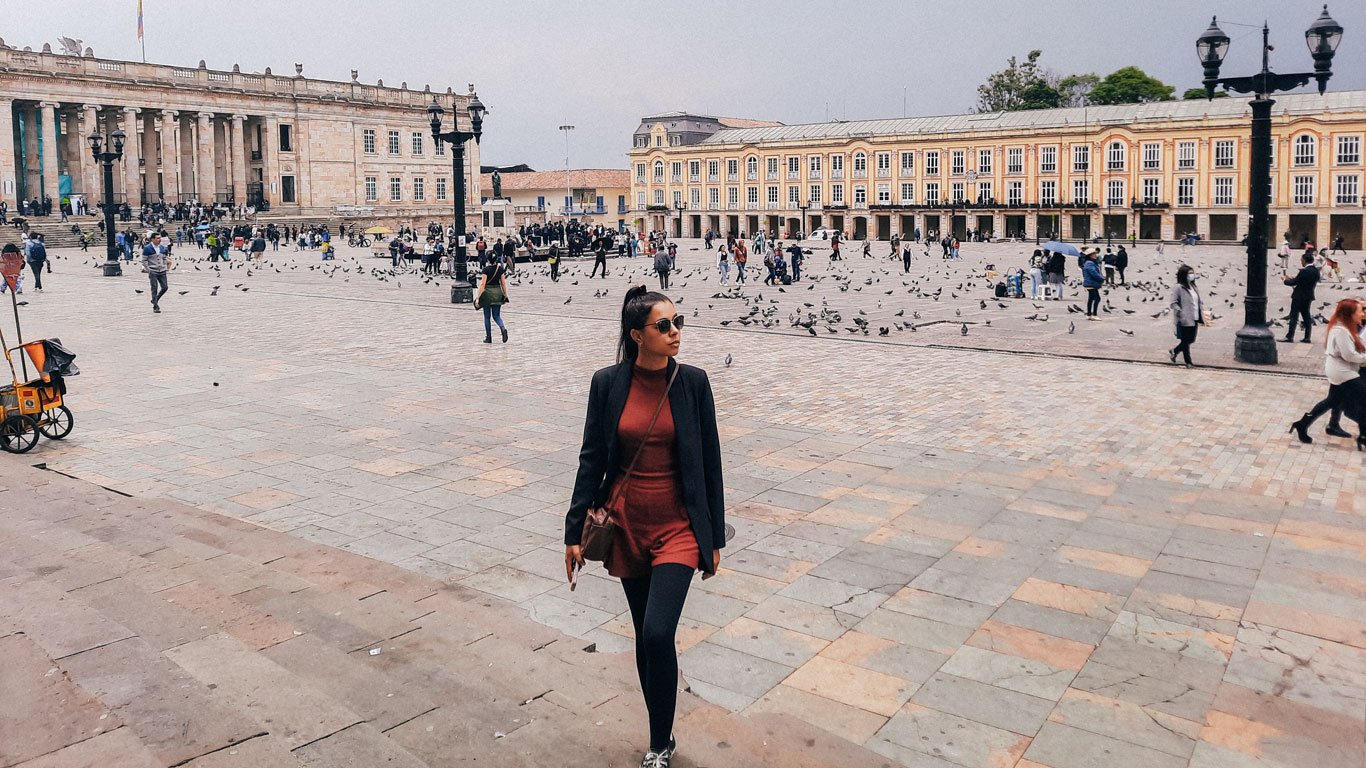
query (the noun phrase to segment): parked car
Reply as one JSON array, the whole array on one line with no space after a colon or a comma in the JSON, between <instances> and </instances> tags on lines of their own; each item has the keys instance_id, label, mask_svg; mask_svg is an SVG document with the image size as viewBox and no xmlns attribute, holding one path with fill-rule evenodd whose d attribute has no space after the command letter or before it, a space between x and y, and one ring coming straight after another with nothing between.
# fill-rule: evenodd
<instances>
[{"instance_id":1,"label":"parked car","mask_svg":"<svg viewBox=\"0 0 1366 768\"><path fill-rule=\"evenodd\" d=\"M836 231L827 227L820 227L809 233L809 235L804 239L813 240L830 240Z\"/></svg>"}]
</instances>

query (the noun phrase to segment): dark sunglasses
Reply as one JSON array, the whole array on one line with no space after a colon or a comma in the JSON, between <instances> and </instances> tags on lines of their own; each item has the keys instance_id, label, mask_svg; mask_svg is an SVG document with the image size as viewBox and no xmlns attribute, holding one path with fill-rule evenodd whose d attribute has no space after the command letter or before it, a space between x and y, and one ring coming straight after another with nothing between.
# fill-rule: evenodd
<instances>
[{"instance_id":1,"label":"dark sunglasses","mask_svg":"<svg viewBox=\"0 0 1366 768\"><path fill-rule=\"evenodd\" d=\"M661 334L668 334L670 330L670 325L681 330L683 328L685 320L684 316L680 314L671 319L666 318L662 318L652 325Z\"/></svg>"}]
</instances>

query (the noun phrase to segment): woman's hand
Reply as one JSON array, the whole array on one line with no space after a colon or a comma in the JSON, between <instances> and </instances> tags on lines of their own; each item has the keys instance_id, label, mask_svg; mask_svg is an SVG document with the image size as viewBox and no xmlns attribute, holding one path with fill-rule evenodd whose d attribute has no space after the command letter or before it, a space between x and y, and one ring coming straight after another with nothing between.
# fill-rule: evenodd
<instances>
[{"instance_id":1,"label":"woman's hand","mask_svg":"<svg viewBox=\"0 0 1366 768\"><path fill-rule=\"evenodd\" d=\"M581 569L584 563L584 559L582 553L582 546L578 545L566 545L565 550L565 559L567 582L574 583L574 571L576 568Z\"/></svg>"},{"instance_id":2,"label":"woman's hand","mask_svg":"<svg viewBox=\"0 0 1366 768\"><path fill-rule=\"evenodd\" d=\"M713 570L710 572L704 572L702 576L702 580L706 580L716 575L719 570L719 566L721 559L721 550L717 549L713 551Z\"/></svg>"}]
</instances>

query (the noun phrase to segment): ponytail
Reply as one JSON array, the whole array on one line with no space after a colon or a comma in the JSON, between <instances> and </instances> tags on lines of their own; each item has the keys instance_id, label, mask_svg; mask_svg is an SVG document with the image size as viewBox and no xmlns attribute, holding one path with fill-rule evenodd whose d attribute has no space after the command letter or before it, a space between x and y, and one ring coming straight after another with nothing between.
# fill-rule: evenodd
<instances>
[{"instance_id":1,"label":"ponytail","mask_svg":"<svg viewBox=\"0 0 1366 768\"><path fill-rule=\"evenodd\" d=\"M631 337L631 330L643 330L647 319L656 304L662 301L669 301L668 297L661 293L648 290L643 284L629 288L624 296L621 318L621 327L617 351L617 362L634 361L639 353L638 343Z\"/></svg>"}]
</instances>

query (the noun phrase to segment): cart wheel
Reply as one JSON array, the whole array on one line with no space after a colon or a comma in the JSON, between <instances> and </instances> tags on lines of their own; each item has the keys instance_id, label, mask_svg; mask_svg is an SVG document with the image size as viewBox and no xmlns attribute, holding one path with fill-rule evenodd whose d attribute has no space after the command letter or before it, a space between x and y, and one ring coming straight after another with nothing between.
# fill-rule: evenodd
<instances>
[{"instance_id":1,"label":"cart wheel","mask_svg":"<svg viewBox=\"0 0 1366 768\"><path fill-rule=\"evenodd\" d=\"M36 419L29 415L20 414L6 419L0 426L0 449L10 453L21 454L29 451L36 446L39 438L39 431Z\"/></svg>"},{"instance_id":2,"label":"cart wheel","mask_svg":"<svg viewBox=\"0 0 1366 768\"><path fill-rule=\"evenodd\" d=\"M45 411L38 423L39 430L44 437L55 440L60 440L68 436L74 426L74 418L70 410L64 404L56 408Z\"/></svg>"}]
</instances>

